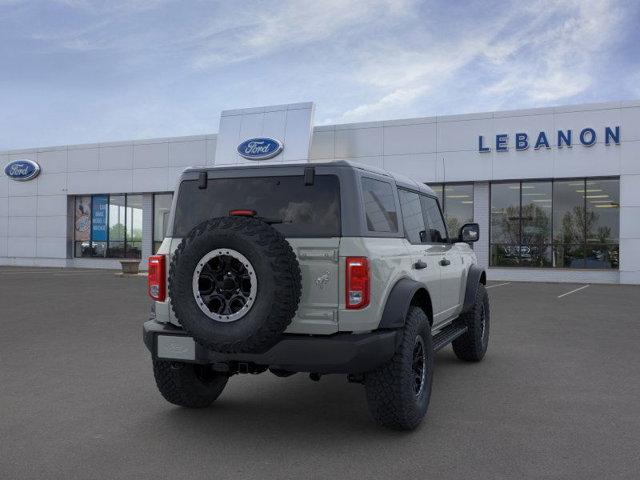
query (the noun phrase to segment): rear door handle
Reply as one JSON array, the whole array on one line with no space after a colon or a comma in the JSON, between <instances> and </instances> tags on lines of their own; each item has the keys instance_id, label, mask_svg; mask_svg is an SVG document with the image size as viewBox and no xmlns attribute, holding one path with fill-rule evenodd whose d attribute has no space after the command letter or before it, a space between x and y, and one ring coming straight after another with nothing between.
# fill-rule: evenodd
<instances>
[{"instance_id":1,"label":"rear door handle","mask_svg":"<svg viewBox=\"0 0 640 480\"><path fill-rule=\"evenodd\" d=\"M414 269L420 270L421 269L427 268L427 263L424 262L420 260L416 262L413 264Z\"/></svg>"},{"instance_id":2,"label":"rear door handle","mask_svg":"<svg viewBox=\"0 0 640 480\"><path fill-rule=\"evenodd\" d=\"M451 263L448 259L444 258L439 262L441 266L447 266L451 264Z\"/></svg>"}]
</instances>

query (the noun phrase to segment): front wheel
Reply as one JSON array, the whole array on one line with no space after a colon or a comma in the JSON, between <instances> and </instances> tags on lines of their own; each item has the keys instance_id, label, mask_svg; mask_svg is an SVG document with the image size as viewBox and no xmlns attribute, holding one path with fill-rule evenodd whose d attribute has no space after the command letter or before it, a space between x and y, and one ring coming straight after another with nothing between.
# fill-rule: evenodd
<instances>
[{"instance_id":1,"label":"front wheel","mask_svg":"<svg viewBox=\"0 0 640 480\"><path fill-rule=\"evenodd\" d=\"M431 392L434 356L430 326L426 315L422 309L412 306L409 310L403 331L402 343L390 361L377 369L365 375L365 389L370 412L378 424L397 430L413 430L420 424L427 411Z\"/></svg>"},{"instance_id":2,"label":"front wheel","mask_svg":"<svg viewBox=\"0 0 640 480\"><path fill-rule=\"evenodd\" d=\"M164 398L169 402L176 405L189 408L202 408L210 406L221 394L227 383L228 376L214 371L207 365L200 365L181 362L176 362L153 360L154 375L158 389Z\"/></svg>"}]
</instances>

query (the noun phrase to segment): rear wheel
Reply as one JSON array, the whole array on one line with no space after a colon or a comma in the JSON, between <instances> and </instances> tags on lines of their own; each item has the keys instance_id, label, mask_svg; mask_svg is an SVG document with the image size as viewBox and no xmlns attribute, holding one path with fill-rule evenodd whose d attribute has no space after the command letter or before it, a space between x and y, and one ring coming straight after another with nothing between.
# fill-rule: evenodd
<instances>
[{"instance_id":1,"label":"rear wheel","mask_svg":"<svg viewBox=\"0 0 640 480\"><path fill-rule=\"evenodd\" d=\"M429 322L423 310L417 307L410 307L404 327L402 343L390 361L377 369L365 375L365 387L369 409L376 422L386 427L398 430L412 430L418 426L427 412L431 391L434 355Z\"/></svg>"},{"instance_id":2,"label":"rear wheel","mask_svg":"<svg viewBox=\"0 0 640 480\"><path fill-rule=\"evenodd\" d=\"M202 408L210 406L222 392L228 380L228 376L214 371L207 365L200 365L181 362L174 362L154 360L153 365L154 374L157 386L163 397L169 402L179 406L190 408Z\"/></svg>"}]
</instances>

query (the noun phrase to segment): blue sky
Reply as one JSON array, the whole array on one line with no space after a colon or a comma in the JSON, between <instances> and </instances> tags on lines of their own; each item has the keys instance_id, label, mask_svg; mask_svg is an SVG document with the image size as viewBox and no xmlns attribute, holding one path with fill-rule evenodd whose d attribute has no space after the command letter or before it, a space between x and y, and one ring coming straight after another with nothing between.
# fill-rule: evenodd
<instances>
[{"instance_id":1,"label":"blue sky","mask_svg":"<svg viewBox=\"0 0 640 480\"><path fill-rule=\"evenodd\" d=\"M391 0L170 1L166 0L112 1L64 0L34 1L0 0L0 149L209 133L217 131L220 111L224 109L315 100L317 124L340 123L640 98L640 1L487 1L479 2Z\"/></svg>"}]
</instances>

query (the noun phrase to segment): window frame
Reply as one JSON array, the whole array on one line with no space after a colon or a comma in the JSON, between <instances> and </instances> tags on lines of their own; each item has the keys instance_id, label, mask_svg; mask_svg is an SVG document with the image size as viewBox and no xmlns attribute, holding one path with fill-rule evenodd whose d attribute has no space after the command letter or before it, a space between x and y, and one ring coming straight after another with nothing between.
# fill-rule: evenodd
<instances>
[{"instance_id":1,"label":"window frame","mask_svg":"<svg viewBox=\"0 0 640 480\"><path fill-rule=\"evenodd\" d=\"M161 195L171 195L171 200L170 215L173 204L173 201L175 196L175 192L167 191L169 192L152 192L152 206L151 210L152 218L152 237L151 241L152 251L155 254L157 251L156 247L156 243L159 243L158 248L162 243L168 232L171 224L170 219L168 218L165 235L162 240L157 241L155 236L156 218L155 212L156 202L156 196Z\"/></svg>"}]
</instances>

